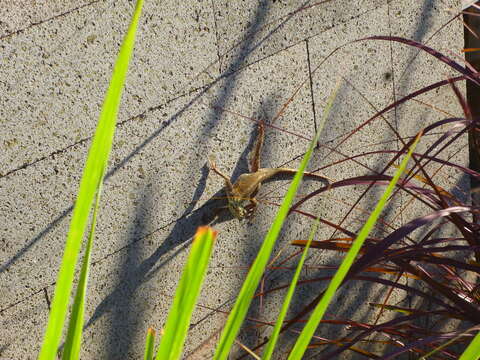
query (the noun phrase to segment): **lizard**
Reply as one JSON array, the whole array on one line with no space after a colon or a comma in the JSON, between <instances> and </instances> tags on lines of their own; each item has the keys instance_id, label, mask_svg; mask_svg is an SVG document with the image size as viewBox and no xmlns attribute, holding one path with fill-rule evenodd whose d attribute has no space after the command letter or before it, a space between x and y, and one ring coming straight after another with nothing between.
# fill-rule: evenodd
<instances>
[{"instance_id":1,"label":"lizard","mask_svg":"<svg viewBox=\"0 0 480 360\"><path fill-rule=\"evenodd\" d=\"M260 155L264 140L265 134L264 121L258 121L258 134L254 152L250 166L250 172L241 174L233 184L227 175L222 173L217 167L214 160L209 159L210 169L225 180L225 189L227 200L227 206L233 216L240 220L251 217L253 214L258 204L255 196L263 182L270 179L279 174L288 174L295 175L298 170L283 167L277 168L260 168ZM315 178L327 182L330 188L330 180L326 177L314 173L304 172L304 176ZM244 205L248 200L250 204Z\"/></svg>"}]
</instances>

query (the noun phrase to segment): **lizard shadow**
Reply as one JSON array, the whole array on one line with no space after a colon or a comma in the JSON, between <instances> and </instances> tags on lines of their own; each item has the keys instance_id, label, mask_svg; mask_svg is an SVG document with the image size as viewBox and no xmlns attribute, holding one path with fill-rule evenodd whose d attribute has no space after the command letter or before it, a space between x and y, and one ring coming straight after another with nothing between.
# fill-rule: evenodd
<instances>
[{"instance_id":1,"label":"lizard shadow","mask_svg":"<svg viewBox=\"0 0 480 360\"><path fill-rule=\"evenodd\" d=\"M154 253L137 265L127 271L121 273L129 273L119 283L110 294L106 296L96 308L91 317L85 326L85 330L92 325L105 314L114 309L129 307L130 302L125 301L125 293L135 294L138 288L144 283L155 277L155 274L159 271L179 254L188 247L198 227L204 225L216 225L234 219L227 208L220 206L226 204L224 190L222 189L213 194L203 205L194 210L197 204L205 190L210 171L206 163L202 168L202 174L192 197L192 201L182 214L175 222L171 231ZM243 173L248 166L247 156L253 146L255 137L251 136L249 143L243 152L234 170L234 174ZM131 249L136 243L140 243L148 237L161 230L165 227L155 229L148 234L137 234L124 246ZM137 218L139 228L145 228L144 222L150 218L144 214L149 211L140 209ZM116 316L122 316L123 310L117 315L116 311L112 322L117 323ZM125 331L129 333L118 336L129 338L130 333L127 327ZM122 347L124 352L128 350L128 344ZM114 352L114 348L109 349Z\"/></svg>"}]
</instances>

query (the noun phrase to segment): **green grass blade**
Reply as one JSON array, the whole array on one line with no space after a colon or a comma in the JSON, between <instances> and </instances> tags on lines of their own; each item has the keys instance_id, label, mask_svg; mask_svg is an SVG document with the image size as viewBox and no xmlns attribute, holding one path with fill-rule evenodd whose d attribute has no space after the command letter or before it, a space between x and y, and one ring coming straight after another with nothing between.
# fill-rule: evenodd
<instances>
[{"instance_id":1,"label":"green grass blade","mask_svg":"<svg viewBox=\"0 0 480 360\"><path fill-rule=\"evenodd\" d=\"M152 328L149 328L147 332L145 347L144 360L153 360L154 352L155 332Z\"/></svg>"},{"instance_id":2,"label":"green grass blade","mask_svg":"<svg viewBox=\"0 0 480 360\"><path fill-rule=\"evenodd\" d=\"M92 222L84 256L80 277L70 318L66 341L63 349L62 360L71 360L79 358L84 319L84 309L85 299L88 282L89 269L94 236L102 185L100 184L98 192L96 193L95 202L92 218Z\"/></svg>"},{"instance_id":3,"label":"green grass blade","mask_svg":"<svg viewBox=\"0 0 480 360\"><path fill-rule=\"evenodd\" d=\"M193 241L189 256L176 291L172 306L169 313L156 357L157 360L171 360L180 358L187 332L190 325L191 315L195 306L209 261L216 236L216 232L211 227L200 227L197 232Z\"/></svg>"},{"instance_id":4,"label":"green grass blade","mask_svg":"<svg viewBox=\"0 0 480 360\"><path fill-rule=\"evenodd\" d=\"M393 178L390 182L375 208L365 224L360 231L358 235L334 276L328 286L323 297L317 305L296 342L288 359L301 359L308 345L324 314L336 291L344 279L365 240L374 226L394 189L397 182L404 171L409 160L422 134L420 132L402 161Z\"/></svg>"},{"instance_id":5,"label":"green grass blade","mask_svg":"<svg viewBox=\"0 0 480 360\"><path fill-rule=\"evenodd\" d=\"M462 354L459 359L460 360L476 360L480 358L480 331L474 338L466 349Z\"/></svg>"},{"instance_id":6,"label":"green grass blade","mask_svg":"<svg viewBox=\"0 0 480 360\"><path fill-rule=\"evenodd\" d=\"M277 341L285 318L289 307L305 260L312 241L314 237L318 227L320 218L318 216L312 228L308 240L303 252L300 260L298 264L290 286L285 297L284 301L272 333L264 351L261 358L266 360L271 359Z\"/></svg>"},{"instance_id":7,"label":"green grass blade","mask_svg":"<svg viewBox=\"0 0 480 360\"><path fill-rule=\"evenodd\" d=\"M470 329L467 329L465 333L462 333L456 336L449 339L449 340L444 342L427 353L421 356L418 360L425 360L432 357L435 354L447 347L457 342L466 336ZM480 340L477 339L477 343L472 345L474 346L470 350L471 344L467 348L462 355L466 356L465 358L461 357L458 359L467 360L476 359L480 358ZM468 349L472 352L467 353ZM477 333L477 337L480 339L480 335L479 337ZM472 342L472 344L475 340L475 337Z\"/></svg>"},{"instance_id":8,"label":"green grass blade","mask_svg":"<svg viewBox=\"0 0 480 360\"><path fill-rule=\"evenodd\" d=\"M215 353L214 360L227 359L229 353L232 345L244 320L254 294L257 288L262 275L270 257L271 253L284 221L293 202L304 172L314 148L318 141L322 128L320 128L315 137L310 144L309 148L302 161L299 168L290 185L286 195L270 228L267 234L256 258L243 284L233 308L228 318ZM339 85L335 88L324 111L323 118L327 118L339 87Z\"/></svg>"},{"instance_id":9,"label":"green grass blade","mask_svg":"<svg viewBox=\"0 0 480 360\"><path fill-rule=\"evenodd\" d=\"M144 0L138 0L130 25L121 47L114 67L112 76L103 105L96 131L89 151L79 189L70 224L61 265L58 275L47 327L39 356L39 360L54 360L61 337L70 296L76 264L94 195L98 190L105 169L107 165L115 128L117 114L129 62L133 49L135 35L142 6Z\"/></svg>"}]
</instances>

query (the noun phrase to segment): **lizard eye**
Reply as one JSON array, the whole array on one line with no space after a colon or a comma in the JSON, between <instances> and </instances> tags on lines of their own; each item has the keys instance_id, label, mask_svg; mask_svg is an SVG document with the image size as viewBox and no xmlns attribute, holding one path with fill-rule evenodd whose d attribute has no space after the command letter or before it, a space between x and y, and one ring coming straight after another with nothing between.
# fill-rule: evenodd
<instances>
[{"instance_id":1,"label":"lizard eye","mask_svg":"<svg viewBox=\"0 0 480 360\"><path fill-rule=\"evenodd\" d=\"M240 219L241 219L245 217L245 209L243 207L239 206L237 207L236 208L237 217Z\"/></svg>"}]
</instances>

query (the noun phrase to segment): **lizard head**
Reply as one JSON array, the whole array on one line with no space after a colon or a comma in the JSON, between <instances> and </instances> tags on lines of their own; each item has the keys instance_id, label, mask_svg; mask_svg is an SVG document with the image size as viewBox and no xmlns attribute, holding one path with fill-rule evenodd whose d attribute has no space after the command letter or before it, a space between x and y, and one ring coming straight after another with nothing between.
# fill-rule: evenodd
<instances>
[{"instance_id":1,"label":"lizard head","mask_svg":"<svg viewBox=\"0 0 480 360\"><path fill-rule=\"evenodd\" d=\"M242 199L229 198L228 203L228 207L233 216L240 220L245 218L246 217L248 212L245 208L243 204L244 204L244 200Z\"/></svg>"}]
</instances>

